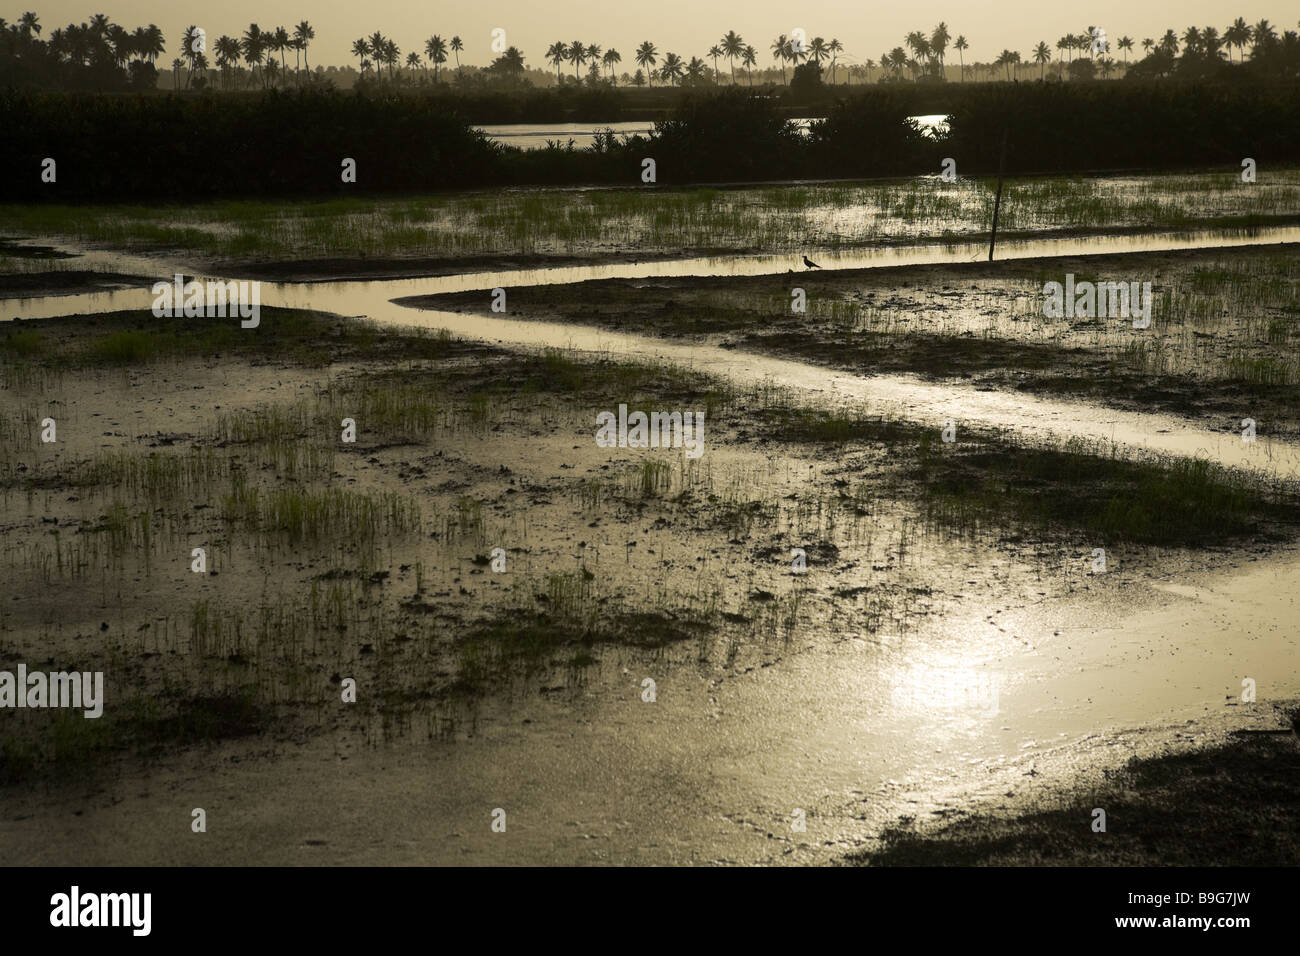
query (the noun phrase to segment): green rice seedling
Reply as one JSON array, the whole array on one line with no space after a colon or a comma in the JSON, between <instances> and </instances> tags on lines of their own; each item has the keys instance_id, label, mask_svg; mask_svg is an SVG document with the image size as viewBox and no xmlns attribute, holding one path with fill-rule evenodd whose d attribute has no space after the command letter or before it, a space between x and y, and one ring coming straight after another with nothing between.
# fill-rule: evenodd
<instances>
[{"instance_id":1,"label":"green rice seedling","mask_svg":"<svg viewBox=\"0 0 1300 956\"><path fill-rule=\"evenodd\" d=\"M673 467L670 462L655 458L647 458L637 467L639 495L643 498L652 498L670 489L672 485L672 475Z\"/></svg>"},{"instance_id":2,"label":"green rice seedling","mask_svg":"<svg viewBox=\"0 0 1300 956\"><path fill-rule=\"evenodd\" d=\"M455 503L454 510L442 517L441 536L444 543L449 544L462 541L470 543L480 543L486 538L486 526L481 502L469 496L460 496Z\"/></svg>"}]
</instances>

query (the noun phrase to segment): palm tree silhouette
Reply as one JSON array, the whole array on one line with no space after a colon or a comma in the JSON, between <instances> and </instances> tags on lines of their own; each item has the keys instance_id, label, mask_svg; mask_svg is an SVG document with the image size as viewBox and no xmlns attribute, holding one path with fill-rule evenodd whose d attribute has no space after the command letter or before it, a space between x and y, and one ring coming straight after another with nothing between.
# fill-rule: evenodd
<instances>
[{"instance_id":1,"label":"palm tree silhouette","mask_svg":"<svg viewBox=\"0 0 1300 956\"><path fill-rule=\"evenodd\" d=\"M366 59L370 52L369 44L366 39L362 38L354 41L351 48L352 55L357 56L360 61L362 74L364 74Z\"/></svg>"},{"instance_id":2,"label":"palm tree silhouette","mask_svg":"<svg viewBox=\"0 0 1300 956\"><path fill-rule=\"evenodd\" d=\"M427 40L425 46L425 57L434 64L434 83L438 82L440 65L447 60L447 49L446 42L438 35L434 35Z\"/></svg>"},{"instance_id":3,"label":"palm tree silhouette","mask_svg":"<svg viewBox=\"0 0 1300 956\"><path fill-rule=\"evenodd\" d=\"M732 83L734 86L735 82L734 70L736 57L742 57L745 46L743 39L733 30L729 30L721 39L720 44L722 50L729 60Z\"/></svg>"},{"instance_id":4,"label":"palm tree silhouette","mask_svg":"<svg viewBox=\"0 0 1300 956\"><path fill-rule=\"evenodd\" d=\"M369 48L377 78L382 80L382 67L385 61L387 39L378 30L369 38Z\"/></svg>"},{"instance_id":5,"label":"palm tree silhouette","mask_svg":"<svg viewBox=\"0 0 1300 956\"><path fill-rule=\"evenodd\" d=\"M240 57L240 49L238 41L232 37L224 35L216 40L214 46L215 60L222 73L222 88L226 88L228 81L228 73L230 66L237 63Z\"/></svg>"},{"instance_id":6,"label":"palm tree silhouette","mask_svg":"<svg viewBox=\"0 0 1300 956\"><path fill-rule=\"evenodd\" d=\"M822 61L830 57L830 53L826 42L823 37L817 36L809 43L808 52L808 58L812 61L819 67Z\"/></svg>"},{"instance_id":7,"label":"palm tree silhouette","mask_svg":"<svg viewBox=\"0 0 1300 956\"><path fill-rule=\"evenodd\" d=\"M652 68L657 61L657 50L654 44L649 41L643 41L635 53L635 60L646 72L650 87L653 88L653 73Z\"/></svg>"},{"instance_id":8,"label":"palm tree silhouette","mask_svg":"<svg viewBox=\"0 0 1300 956\"><path fill-rule=\"evenodd\" d=\"M289 47L290 36L288 32L283 26L278 26L271 35L271 46L279 53L281 60L280 65L282 72L285 68L284 57L284 51Z\"/></svg>"},{"instance_id":9,"label":"palm tree silhouette","mask_svg":"<svg viewBox=\"0 0 1300 956\"><path fill-rule=\"evenodd\" d=\"M575 79L580 79L579 74L579 70L581 66L587 59L587 49L583 42L579 40L575 40L568 47L570 61L574 63L575 67Z\"/></svg>"},{"instance_id":10,"label":"palm tree silhouette","mask_svg":"<svg viewBox=\"0 0 1300 956\"><path fill-rule=\"evenodd\" d=\"M1040 81L1042 80L1046 64L1050 61L1052 55L1051 50L1048 46L1045 41L1040 41L1034 49L1033 54L1034 59L1040 66Z\"/></svg>"},{"instance_id":11,"label":"palm tree silhouette","mask_svg":"<svg viewBox=\"0 0 1300 956\"><path fill-rule=\"evenodd\" d=\"M746 69L749 81L749 85L752 89L753 82L752 69L757 63L757 50L751 45L745 45L741 52L741 56L742 64Z\"/></svg>"},{"instance_id":12,"label":"palm tree silhouette","mask_svg":"<svg viewBox=\"0 0 1300 956\"><path fill-rule=\"evenodd\" d=\"M1252 39L1253 43L1252 58L1262 48L1267 47L1276 42L1277 38L1276 32L1267 19L1262 19L1252 29Z\"/></svg>"},{"instance_id":13,"label":"palm tree silhouette","mask_svg":"<svg viewBox=\"0 0 1300 956\"><path fill-rule=\"evenodd\" d=\"M459 36L452 36L450 43L450 50L454 53L457 65L457 71L458 75L463 75L463 71L459 59L459 52L463 51L464 47L463 42Z\"/></svg>"},{"instance_id":14,"label":"palm tree silhouette","mask_svg":"<svg viewBox=\"0 0 1300 956\"><path fill-rule=\"evenodd\" d=\"M308 74L310 75L310 67L307 54L309 42L315 38L315 33L314 28L307 20L303 20L294 28L294 36L302 52L303 64Z\"/></svg>"},{"instance_id":15,"label":"palm tree silhouette","mask_svg":"<svg viewBox=\"0 0 1300 956\"><path fill-rule=\"evenodd\" d=\"M945 55L950 36L946 23L940 22L932 33L929 42L930 47L938 63L938 71L940 76L945 76Z\"/></svg>"},{"instance_id":16,"label":"palm tree silhouette","mask_svg":"<svg viewBox=\"0 0 1300 956\"><path fill-rule=\"evenodd\" d=\"M562 63L567 62L568 58L568 50L566 45L562 41L558 41L551 44L545 55L545 59L552 63L555 67L557 71L557 84L561 81L560 68Z\"/></svg>"},{"instance_id":17,"label":"palm tree silhouette","mask_svg":"<svg viewBox=\"0 0 1300 956\"><path fill-rule=\"evenodd\" d=\"M782 70L783 84L786 82L785 77L785 65L790 49L790 42L786 35L780 35L773 42L770 48L772 52L773 58L780 61Z\"/></svg>"},{"instance_id":18,"label":"palm tree silhouette","mask_svg":"<svg viewBox=\"0 0 1300 956\"><path fill-rule=\"evenodd\" d=\"M605 66L609 71L614 85L617 86L617 76L615 68L621 61L621 55L615 48L611 48L604 53L603 62Z\"/></svg>"},{"instance_id":19,"label":"palm tree silhouette","mask_svg":"<svg viewBox=\"0 0 1300 956\"><path fill-rule=\"evenodd\" d=\"M256 23L252 23L245 32L241 42L241 48L245 62L249 64L251 78L257 78L257 65L261 63L264 54L265 46L264 35Z\"/></svg>"},{"instance_id":20,"label":"palm tree silhouette","mask_svg":"<svg viewBox=\"0 0 1300 956\"><path fill-rule=\"evenodd\" d=\"M670 52L665 55L664 65L661 69L661 76L665 79L671 82L679 81L683 75L685 69L685 65L679 56L674 53Z\"/></svg>"},{"instance_id":21,"label":"palm tree silhouette","mask_svg":"<svg viewBox=\"0 0 1300 956\"><path fill-rule=\"evenodd\" d=\"M192 79L195 67L195 56L198 51L195 48L200 35L197 25L189 25L183 33L181 43L181 55L189 64L185 82L186 89L188 88ZM111 24L105 33L111 34Z\"/></svg>"},{"instance_id":22,"label":"palm tree silhouette","mask_svg":"<svg viewBox=\"0 0 1300 956\"><path fill-rule=\"evenodd\" d=\"M964 60L963 53L968 47L968 43L963 35L959 35L954 42L954 47L959 53L959 58L961 79L964 83Z\"/></svg>"},{"instance_id":23,"label":"palm tree silhouette","mask_svg":"<svg viewBox=\"0 0 1300 956\"><path fill-rule=\"evenodd\" d=\"M1239 60L1244 62L1244 46L1251 40L1251 28L1243 17L1238 17L1225 31L1224 38L1230 47L1237 46L1239 53Z\"/></svg>"}]
</instances>

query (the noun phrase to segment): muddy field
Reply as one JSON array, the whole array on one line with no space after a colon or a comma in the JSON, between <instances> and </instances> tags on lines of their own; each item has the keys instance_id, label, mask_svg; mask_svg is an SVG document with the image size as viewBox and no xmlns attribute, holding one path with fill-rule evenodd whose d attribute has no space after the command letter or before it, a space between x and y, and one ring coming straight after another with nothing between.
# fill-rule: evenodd
<instances>
[{"instance_id":1,"label":"muddy field","mask_svg":"<svg viewBox=\"0 0 1300 956\"><path fill-rule=\"evenodd\" d=\"M94 835L90 862L299 862L994 863L1295 862L1293 702L1300 684L1293 628L1300 490L1291 478L1300 312L1295 245L1086 255L755 275L631 275L579 282L465 274L440 281L269 283L258 329L221 319L154 319L146 287L173 268L213 269L230 251L167 236L81 254L35 236L5 249L0 332L0 564L10 585L0 609L4 665L105 672L105 717L32 710L9 713L0 736L1 838L25 862L56 862ZM1042 285L1065 278L1152 283L1151 327L1112 318L1045 319ZM703 415L695 448L603 447L598 415L632 411ZM260 260L265 277L420 276L430 263L330 258ZM1175 806L1233 806L1232 835L1272 828L1271 852L1208 834ZM1202 216L1246 214L1220 183L1193 190ZM872 398L901 382L943 396L931 410ZM1094 806L1112 807L1114 841L1078 843ZM630 259L665 249L630 254L564 240L545 254ZM185 841L194 806L224 829L220 841ZM1268 765L1253 805L1239 799L1255 766ZM509 842L488 829L494 807L511 815ZM1037 198L1080 203L1106 183ZM1242 451L1243 418L1256 421L1260 447ZM1241 700L1243 678L1259 681L1259 702ZM795 205L842 201L814 189ZM498 270L523 248L493 252ZM490 308L499 282L509 306Z\"/></svg>"},{"instance_id":2,"label":"muddy field","mask_svg":"<svg viewBox=\"0 0 1300 956\"><path fill-rule=\"evenodd\" d=\"M509 289L510 317L559 320L793 358L863 375L911 373L929 380L1068 398L1131 411L1175 414L1212 430L1239 432L1241 418L1254 418L1259 433L1293 437L1299 427L1300 373L1295 342L1300 333L1300 284L1295 247L1078 257L829 272L733 279L604 280ZM1068 274L1077 282L1146 282L1151 284L1150 328L1133 329L1132 318L1088 316L1049 318L1044 315L1044 284L1065 281ZM426 309L487 312L481 291L403 300Z\"/></svg>"}]
</instances>

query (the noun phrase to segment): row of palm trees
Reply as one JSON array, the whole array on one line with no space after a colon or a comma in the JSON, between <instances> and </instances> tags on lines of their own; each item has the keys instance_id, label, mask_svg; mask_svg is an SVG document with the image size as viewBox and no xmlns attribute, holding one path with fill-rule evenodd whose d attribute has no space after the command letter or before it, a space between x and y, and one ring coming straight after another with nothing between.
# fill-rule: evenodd
<instances>
[{"instance_id":1,"label":"row of palm trees","mask_svg":"<svg viewBox=\"0 0 1300 956\"><path fill-rule=\"evenodd\" d=\"M594 73L597 78L603 77L603 71L607 71L616 79L616 67L622 60L621 53L612 47L602 51L601 45L595 44L586 45L582 41L576 40L567 44L562 41L555 42L548 47L544 59L556 67L557 81L561 80L560 66L567 62L574 63L575 80L583 63L591 63L589 75Z\"/></svg>"},{"instance_id":2,"label":"row of palm trees","mask_svg":"<svg viewBox=\"0 0 1300 956\"><path fill-rule=\"evenodd\" d=\"M394 40L385 37L378 31L368 37L361 38L353 42L351 49L352 55L359 58L361 72L364 77L372 67L378 73L381 67L387 67L391 80L395 70L402 62L400 49ZM424 56L434 68L434 82L438 82L441 68L451 54L455 56L458 73L462 70L459 57L465 46L459 36L452 36L449 41L436 34L425 41ZM417 52L408 52L404 62L406 67L412 69L428 68Z\"/></svg>"},{"instance_id":3,"label":"row of palm trees","mask_svg":"<svg viewBox=\"0 0 1300 956\"><path fill-rule=\"evenodd\" d=\"M111 63L120 69L132 62L153 65L166 49L162 31L153 24L130 31L112 22L103 14L95 14L86 22L52 30L43 42L37 40L41 27L36 13L26 12L17 24L10 26L0 19L0 35L14 37L21 48L19 54L36 52L38 42L41 52L58 62L77 67ZM225 82L230 68L242 61L247 64L254 79L260 75L263 86L269 85L276 76L287 74L286 51L295 51L295 76L305 68L309 74L308 48L316 33L312 25L304 19L290 31L283 26L264 31L253 23L241 38L222 36L211 43L211 52ZM172 61L176 87L180 88L182 70L187 88L197 75L201 81L209 67L208 42L206 34L192 24L183 33L179 55Z\"/></svg>"},{"instance_id":4,"label":"row of palm trees","mask_svg":"<svg viewBox=\"0 0 1300 956\"><path fill-rule=\"evenodd\" d=\"M829 42L818 36L807 42L782 34L771 43L772 57L780 63L784 83L786 63L796 66L803 62L811 61L819 65L826 60L830 62L831 78L834 83L838 58L844 53L843 43L833 37ZM656 67L659 62L659 51L652 41L643 41L635 51L634 59L644 72L638 74L638 79L643 75L652 87L655 78L668 83L695 78L707 76L707 65L696 56L685 62L674 52L665 53L662 66ZM735 66L738 60L753 85L753 69L758 63L758 51L732 29L709 49L707 54L713 61L714 83L722 82L717 59L726 58L729 65L731 84L736 84ZM566 47L561 43L552 45L546 57L558 67L559 63L574 58L573 46Z\"/></svg>"},{"instance_id":5,"label":"row of palm trees","mask_svg":"<svg viewBox=\"0 0 1300 956\"><path fill-rule=\"evenodd\" d=\"M310 77L308 54L309 44L315 37L315 28L304 19L290 31L282 26L263 31L255 22L238 38L223 34L211 44L216 66L221 70L223 88L229 84L233 67L237 67L241 61L248 66L250 82L260 82L264 88L276 85L288 74L285 52L292 50L295 55L294 77L300 83L304 72ZM186 29L182 37L180 55L171 63L176 76L176 87L180 88L180 69L188 65L184 85L190 86L196 72L203 78L209 65L204 43L199 43L199 29L192 25Z\"/></svg>"},{"instance_id":6,"label":"row of palm trees","mask_svg":"<svg viewBox=\"0 0 1300 956\"><path fill-rule=\"evenodd\" d=\"M1187 27L1182 38L1184 56L1211 59L1232 59L1232 48L1237 48L1238 62L1244 62L1247 45L1251 47L1252 55L1277 43L1281 37L1267 18L1252 26L1239 17L1221 33L1214 27ZM904 69L910 69L914 77L927 74L944 75L948 32L945 24L940 23L928 37L921 30L908 33L905 42L912 56L901 46L882 54L880 66L900 78ZM1087 53L1102 76L1108 76L1115 67L1114 61L1104 55L1111 49L1104 32L1090 25L1085 31L1078 34L1069 33L1058 39L1054 48L1059 51L1058 68L1067 71L1077 53ZM1158 40L1148 38L1141 41L1143 52L1149 56L1154 52L1172 57L1179 53L1179 37L1171 28ZM1053 57L1052 50L1045 41L1039 41L1031 55L1034 63L1040 65L1040 79ZM1013 68L1022 62L1021 54L1004 49L991 65L1006 69L1009 79ZM1114 43L1124 54L1125 69L1135 40L1125 34ZM968 48L965 38L959 35L952 45L960 52ZM966 68L961 62L961 78L965 80ZM868 70L876 65L867 60Z\"/></svg>"},{"instance_id":7,"label":"row of palm trees","mask_svg":"<svg viewBox=\"0 0 1300 956\"><path fill-rule=\"evenodd\" d=\"M133 32L113 22L105 14L95 14L86 22L52 30L44 40L39 39L42 29L38 15L28 10L17 23L10 24L0 17L0 37L4 38L4 51L18 55L40 52L51 55L58 61L77 66L88 66L92 64L114 64L121 69L134 59L151 64L164 52L163 32L154 24L138 27Z\"/></svg>"},{"instance_id":8,"label":"row of palm trees","mask_svg":"<svg viewBox=\"0 0 1300 956\"><path fill-rule=\"evenodd\" d=\"M153 23L130 31L98 13L83 23L53 30L42 40L38 15L28 11L13 25L0 18L0 52L21 59L38 54L71 67L150 68L165 50L163 32ZM294 78L310 75L308 49L316 31L306 19L290 30L282 26L263 31L255 22L239 37L222 35L210 44L224 87L243 74L239 64L246 64L249 83L275 87L288 75L287 52L295 53ZM1252 59L1280 41L1278 31L1267 19L1251 25L1240 17L1224 29L1188 27L1180 37L1172 28L1159 38L1140 41L1145 57L1214 61L1245 62L1248 46ZM942 21L932 31L909 31L902 44L881 54L879 65L870 59L846 64L850 84L856 76L870 82L877 67L887 79L946 77L948 49L957 51L963 82L968 72L963 53L970 48L964 36L953 37ZM401 65L413 70L433 68L433 82L439 82L443 65L454 56L458 73L464 73L459 57L465 46L459 36L434 35L425 42L423 53L409 52L403 62L397 42L377 31L352 43L351 53L359 58L362 76L386 69L390 80ZM1091 25L1083 33L1067 33L1055 42L1056 57L1046 41L1040 41L1028 56L1044 76L1048 68L1075 76L1075 59L1088 55L1093 70L1106 77L1117 67L1103 34ZM577 40L552 43L544 55L563 83L562 66L572 63L574 80L580 80L582 66L589 63L588 82L617 81L617 68L623 59L618 50ZM662 54L648 39L637 47L633 57L640 69L631 82L672 84L707 81L710 71L706 60L694 55L688 61L672 51ZM847 58L840 40L782 35L768 46L785 84L788 66L829 63L830 82L836 82L840 58ZM181 37L181 50L172 63L176 88L202 84L209 66L208 46L198 28L190 25ZM725 59L734 86L738 61L752 85L760 54L731 29L708 50L714 84L722 81L719 59ZM1008 80L1023 61L1019 52L1004 49L991 64L969 66L973 75L1003 71ZM1127 71L1135 40L1127 35L1115 41ZM1289 44L1295 35L1289 30L1285 35Z\"/></svg>"}]
</instances>

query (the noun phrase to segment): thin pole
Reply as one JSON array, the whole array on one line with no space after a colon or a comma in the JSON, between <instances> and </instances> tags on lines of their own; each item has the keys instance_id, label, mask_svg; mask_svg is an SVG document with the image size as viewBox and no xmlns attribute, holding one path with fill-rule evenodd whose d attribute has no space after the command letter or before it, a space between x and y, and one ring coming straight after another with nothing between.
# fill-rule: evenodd
<instances>
[{"instance_id":1,"label":"thin pole","mask_svg":"<svg viewBox=\"0 0 1300 956\"><path fill-rule=\"evenodd\" d=\"M1003 184L1007 146L1007 131L1004 127L1001 146L997 185L988 260L993 261Z\"/></svg>"}]
</instances>

